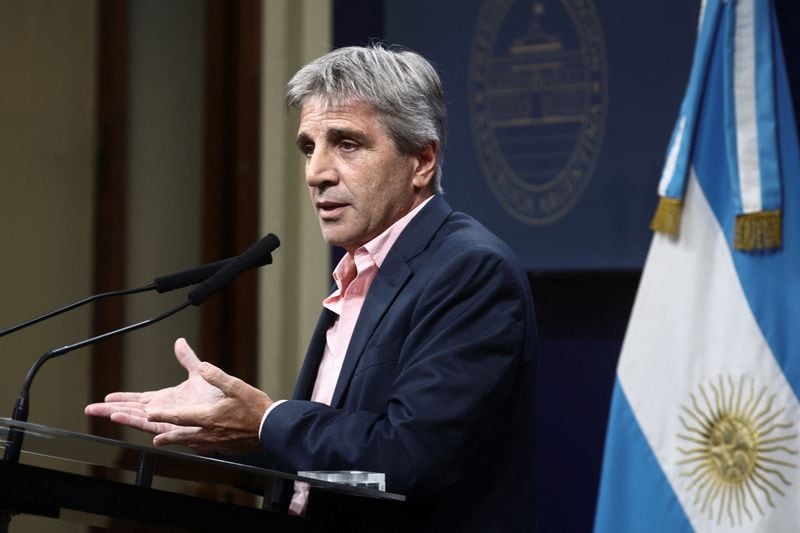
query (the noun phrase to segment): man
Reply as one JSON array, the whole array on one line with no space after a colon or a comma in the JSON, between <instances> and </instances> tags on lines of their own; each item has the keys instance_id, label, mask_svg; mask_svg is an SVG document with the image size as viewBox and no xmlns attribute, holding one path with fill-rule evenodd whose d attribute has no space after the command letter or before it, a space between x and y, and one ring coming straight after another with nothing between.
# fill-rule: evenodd
<instances>
[{"instance_id":1,"label":"man","mask_svg":"<svg viewBox=\"0 0 800 533\"><path fill-rule=\"evenodd\" d=\"M427 531L532 531L533 487L534 366L537 348L533 309L527 278L509 249L472 218L452 210L442 197L440 181L446 119L442 85L433 67L418 54L375 47L336 49L301 69L289 83L287 103L301 112L297 143L306 160L305 176L325 240L347 251L334 273L337 289L326 299L291 401L274 402L268 395L206 363L201 363L182 339L176 341L175 353L190 375L180 386L154 392L110 394L104 403L87 406L86 412L155 433L154 445L183 444L204 452L239 454L260 451L264 465L289 471L354 469L386 473L387 490L407 495L410 527ZM292 508L302 513L304 498L300 493Z\"/></svg>"}]
</instances>

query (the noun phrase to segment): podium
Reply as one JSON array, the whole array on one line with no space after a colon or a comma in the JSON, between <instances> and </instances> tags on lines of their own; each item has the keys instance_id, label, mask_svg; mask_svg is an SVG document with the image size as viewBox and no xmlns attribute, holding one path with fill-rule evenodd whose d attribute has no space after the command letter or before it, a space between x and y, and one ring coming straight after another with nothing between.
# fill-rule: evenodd
<instances>
[{"instance_id":1,"label":"podium","mask_svg":"<svg viewBox=\"0 0 800 533\"><path fill-rule=\"evenodd\" d=\"M352 487L192 454L140 445L29 423L0 418L0 445L4 446L10 431L24 431L22 453L18 462L0 461L0 513L4 517L0 530L7 530L9 516L13 530L13 517L18 514L30 514L72 521L93 526L143 531L174 530L203 531L315 532L351 531L378 532L401 531L405 497L369 488ZM280 491L290 489L293 481L307 482L311 489L307 516L288 516L277 502Z\"/></svg>"}]
</instances>

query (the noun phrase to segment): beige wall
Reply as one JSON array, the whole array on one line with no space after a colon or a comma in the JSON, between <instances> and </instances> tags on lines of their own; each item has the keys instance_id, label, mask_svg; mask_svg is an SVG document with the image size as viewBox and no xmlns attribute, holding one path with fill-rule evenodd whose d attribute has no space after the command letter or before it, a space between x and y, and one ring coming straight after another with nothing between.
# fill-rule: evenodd
<instances>
[{"instance_id":1,"label":"beige wall","mask_svg":"<svg viewBox=\"0 0 800 533\"><path fill-rule=\"evenodd\" d=\"M315 0L267 0L263 9L262 146L262 176L261 219L262 233L275 232L283 241L275 255L275 264L260 271L259 385L275 399L289 397L326 292L331 282L329 264L329 249L322 238L303 178L303 160L295 144L298 121L297 112L287 113L284 106L286 83L300 66L330 50L332 39L330 2Z\"/></svg>"},{"instance_id":2,"label":"beige wall","mask_svg":"<svg viewBox=\"0 0 800 533\"><path fill-rule=\"evenodd\" d=\"M128 190L127 198L128 230L127 286L139 286L150 282L157 276L200 264L202 167L204 4L195 0L138 0L129 3ZM176 337L185 336L190 342L198 337L199 309L191 307L162 322L124 336L126 358L123 375L126 390L151 390L171 385L185 378L185 374L174 358L171 348ZM151 317L185 301L185 290L170 293L137 296L126 299L126 311L129 322ZM126 440L150 442L149 436L133 430L126 432Z\"/></svg>"},{"instance_id":3,"label":"beige wall","mask_svg":"<svg viewBox=\"0 0 800 533\"><path fill-rule=\"evenodd\" d=\"M0 0L0 247L0 328L90 294L92 287L93 250L95 58L96 0ZM156 275L197 264L200 259L203 2L192 0L138 0L130 3L130 49L128 239L128 286L146 284ZM259 385L277 399L290 393L323 297L330 283L328 249L322 240L302 179L302 160L293 144L298 117L283 110L284 85L299 66L328 50L332 38L329 0L265 0L263 13L262 176L261 233L274 232L283 240L272 266L260 270L259 307ZM32 390L31 421L79 431L88 429L82 410L88 398L89 350L83 350L47 364ZM25 372L39 353L90 335L90 314L87 308L0 340L0 416L9 416ZM171 353L172 341L179 335L197 339L198 315L192 308L148 330L126 336L125 385L133 389L162 387L183 377ZM128 298L128 320L137 320L184 300L182 295L141 295ZM31 517L14 519L12 531L76 531L76 526ZM128 433L129 440L149 441L148 437Z\"/></svg>"},{"instance_id":4,"label":"beige wall","mask_svg":"<svg viewBox=\"0 0 800 533\"><path fill-rule=\"evenodd\" d=\"M7 285L0 307L0 324L9 324L88 294L91 288L92 246L94 47L94 3L89 0L67 4L56 0L0 0L0 58L5 70L0 91L0 182L3 186L0 215L4 257L18 259L0 262L0 282ZM199 262L203 4L192 0L169 2L138 0L131 4L129 127L128 256L128 286L149 282L153 276ZM293 144L298 118L282 108L286 81L300 65L330 49L330 3L317 0L268 0L264 6L263 176L261 230L275 232L283 239L272 266L261 270L260 382L272 395L283 396L290 392L323 296L329 285L328 250L322 239L302 181L302 160ZM126 386L148 388L166 385L181 375L171 356L171 341L178 335L197 338L197 312L190 310L159 325L127 336ZM32 356L49 348L85 336L89 331L89 312L79 312L0 340L0 350L7 363L0 399L10 406ZM33 413L40 421L81 430L86 422L75 410L85 398L86 357L78 353L66 361L53 361L42 374L42 389L59 374L75 375L73 404L61 401ZM182 295L130 296L127 308L129 321L142 318L180 300Z\"/></svg>"},{"instance_id":5,"label":"beige wall","mask_svg":"<svg viewBox=\"0 0 800 533\"><path fill-rule=\"evenodd\" d=\"M0 64L2 68L0 91L0 241L3 259L0 263L0 324L9 325L88 294L90 289L92 238L94 72L94 10L92 1L76 1L67 5L57 0L30 1L0 1ZM7 417L26 370L38 354L86 336L89 332L89 311L76 313L0 339L3 369L0 375L0 413ZM83 429L86 423L79 409L85 395L86 357L80 352L45 365L33 389L31 418L46 423L65 420L75 429Z\"/></svg>"},{"instance_id":6,"label":"beige wall","mask_svg":"<svg viewBox=\"0 0 800 533\"><path fill-rule=\"evenodd\" d=\"M95 8L92 0L0 0L0 192L0 328L88 295L91 289L94 162L93 158L94 136ZM88 308L0 339L0 416L9 416L26 371L37 356L47 350L84 338L90 331ZM87 401L88 350L82 350L46 364L32 387L30 420L83 432L87 425L81 409ZM15 518L11 531L75 531L76 527L36 518Z\"/></svg>"}]
</instances>

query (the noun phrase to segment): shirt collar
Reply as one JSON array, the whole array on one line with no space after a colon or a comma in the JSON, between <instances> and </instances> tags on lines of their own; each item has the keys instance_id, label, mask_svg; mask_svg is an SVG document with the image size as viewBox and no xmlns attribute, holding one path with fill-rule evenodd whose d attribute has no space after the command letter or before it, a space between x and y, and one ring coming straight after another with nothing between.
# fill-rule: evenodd
<instances>
[{"instance_id":1,"label":"shirt collar","mask_svg":"<svg viewBox=\"0 0 800 533\"><path fill-rule=\"evenodd\" d=\"M334 269L333 277L340 290L347 286L361 270L362 265L372 263L379 269L394 244L402 232L414 218L433 197L431 196L398 220L380 234L356 249L352 257L349 253L345 254ZM364 255L368 256L362 259Z\"/></svg>"}]
</instances>

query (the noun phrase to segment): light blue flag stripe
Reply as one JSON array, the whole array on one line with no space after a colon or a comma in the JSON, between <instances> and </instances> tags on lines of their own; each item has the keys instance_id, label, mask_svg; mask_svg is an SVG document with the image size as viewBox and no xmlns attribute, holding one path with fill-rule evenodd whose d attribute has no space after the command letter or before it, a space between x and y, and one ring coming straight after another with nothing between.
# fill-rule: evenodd
<instances>
[{"instance_id":1,"label":"light blue flag stripe","mask_svg":"<svg viewBox=\"0 0 800 533\"><path fill-rule=\"evenodd\" d=\"M701 20L687 90L681 105L679 115L667 151L666 162L659 185L659 195L679 199L683 197L691 159L691 152L700 104L709 63L712 53L722 8L722 0L707 0L701 11Z\"/></svg>"},{"instance_id":2,"label":"light blue flag stripe","mask_svg":"<svg viewBox=\"0 0 800 533\"><path fill-rule=\"evenodd\" d=\"M616 379L612 397L609 428L605 448L594 533L646 532L659 533L678 533L692 530L689 522L636 420L618 380Z\"/></svg>"}]
</instances>

